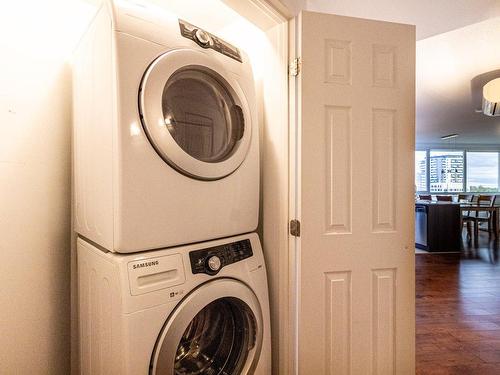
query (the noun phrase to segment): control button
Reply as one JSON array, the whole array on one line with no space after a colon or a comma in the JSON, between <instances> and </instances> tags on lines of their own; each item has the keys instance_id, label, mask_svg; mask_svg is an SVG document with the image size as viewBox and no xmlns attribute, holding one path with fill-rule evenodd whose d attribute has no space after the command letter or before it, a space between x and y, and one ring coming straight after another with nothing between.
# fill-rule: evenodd
<instances>
[{"instance_id":1,"label":"control button","mask_svg":"<svg viewBox=\"0 0 500 375\"><path fill-rule=\"evenodd\" d=\"M207 46L209 45L211 40L210 35L206 32L200 29L197 29L194 35L195 40L202 46Z\"/></svg>"},{"instance_id":2,"label":"control button","mask_svg":"<svg viewBox=\"0 0 500 375\"><path fill-rule=\"evenodd\" d=\"M208 259L207 264L208 268L212 271L218 271L221 267L221 261L219 257L215 255L213 256L212 256Z\"/></svg>"}]
</instances>

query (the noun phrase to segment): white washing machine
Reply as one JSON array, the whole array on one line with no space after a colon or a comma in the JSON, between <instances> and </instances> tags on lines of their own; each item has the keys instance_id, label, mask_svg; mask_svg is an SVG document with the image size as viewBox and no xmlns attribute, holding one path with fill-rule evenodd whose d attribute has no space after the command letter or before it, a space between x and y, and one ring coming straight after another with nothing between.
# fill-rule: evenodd
<instances>
[{"instance_id":1,"label":"white washing machine","mask_svg":"<svg viewBox=\"0 0 500 375\"><path fill-rule=\"evenodd\" d=\"M271 375L270 322L266 271L262 252L257 234L249 234L226 239L167 249L131 254L119 254L101 251L82 239L77 240L78 257L81 375L141 375L202 375Z\"/></svg>"},{"instance_id":2,"label":"white washing machine","mask_svg":"<svg viewBox=\"0 0 500 375\"><path fill-rule=\"evenodd\" d=\"M160 9L129 1L107 1L100 9L78 47L73 60L75 228L80 235L113 252L135 252L225 237L255 230L258 221L259 177L259 148L255 93L251 66L248 58L242 51L221 39Z\"/></svg>"}]
</instances>

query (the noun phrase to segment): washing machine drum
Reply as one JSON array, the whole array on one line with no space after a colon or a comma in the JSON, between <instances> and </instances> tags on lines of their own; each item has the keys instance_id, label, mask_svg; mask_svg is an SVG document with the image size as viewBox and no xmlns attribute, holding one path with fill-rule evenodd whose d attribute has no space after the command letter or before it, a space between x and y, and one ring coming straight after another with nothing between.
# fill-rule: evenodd
<instances>
[{"instance_id":1,"label":"washing machine drum","mask_svg":"<svg viewBox=\"0 0 500 375\"><path fill-rule=\"evenodd\" d=\"M206 180L220 179L234 172L242 163L247 153L250 143L252 125L247 102L242 90L237 81L214 59L199 51L181 49L168 52L157 58L148 68L142 80L139 95L139 108L142 125L151 144L162 159L180 172L194 178Z\"/></svg>"},{"instance_id":2,"label":"washing machine drum","mask_svg":"<svg viewBox=\"0 0 500 375\"><path fill-rule=\"evenodd\" d=\"M244 375L253 373L257 364L262 344L263 331L261 309L254 293L244 284L232 279L220 279L204 285L194 291L179 304L164 326L156 344L151 363L151 374L158 375Z\"/></svg>"}]
</instances>

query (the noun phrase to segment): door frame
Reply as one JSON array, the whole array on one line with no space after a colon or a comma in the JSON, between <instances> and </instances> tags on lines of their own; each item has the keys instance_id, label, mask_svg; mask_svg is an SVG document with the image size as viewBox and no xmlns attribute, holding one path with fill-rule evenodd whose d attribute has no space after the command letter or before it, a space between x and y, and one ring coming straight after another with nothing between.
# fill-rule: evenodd
<instances>
[{"instance_id":1,"label":"door frame","mask_svg":"<svg viewBox=\"0 0 500 375\"><path fill-rule=\"evenodd\" d=\"M261 189L259 226L258 230L262 241L266 263L270 296L273 367L273 375L285 375L296 373L296 338L295 301L292 291L296 288L295 273L295 237L289 236L289 228L290 212L294 212L294 206L291 197L295 196L290 184L292 164L290 162L295 156L290 144L291 135L290 96L288 69L291 54L289 52L291 37L289 33L289 20L294 18L294 12L276 0L220 0L259 28L266 34L273 49L278 68L271 72L266 72L270 79L263 79L270 85L266 89L266 82L262 83L261 91L267 92L261 98L257 92L258 101L263 104L259 113L260 133L261 167Z\"/></svg>"}]
</instances>

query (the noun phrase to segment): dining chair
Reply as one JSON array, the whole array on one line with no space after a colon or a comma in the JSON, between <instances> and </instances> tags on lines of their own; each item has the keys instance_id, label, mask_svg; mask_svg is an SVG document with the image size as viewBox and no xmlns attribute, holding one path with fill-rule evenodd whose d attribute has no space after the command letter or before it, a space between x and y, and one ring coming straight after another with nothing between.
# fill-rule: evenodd
<instances>
[{"instance_id":1,"label":"dining chair","mask_svg":"<svg viewBox=\"0 0 500 375\"><path fill-rule=\"evenodd\" d=\"M419 194L419 196L418 194L419 200L426 200L430 201L432 200L432 196L430 195L423 195Z\"/></svg>"},{"instance_id":2,"label":"dining chair","mask_svg":"<svg viewBox=\"0 0 500 375\"><path fill-rule=\"evenodd\" d=\"M469 217L471 221L474 225L474 229L475 241L477 242L479 231L479 225L482 223L487 223L487 229L488 233L491 233L492 223L492 215L490 211L474 211ZM489 195L480 195L477 200L477 206L484 207L492 207L495 203L495 196Z\"/></svg>"},{"instance_id":3,"label":"dining chair","mask_svg":"<svg viewBox=\"0 0 500 375\"><path fill-rule=\"evenodd\" d=\"M462 214L462 227L464 223L465 225L466 223L467 235L469 240L472 239L472 230L474 224L474 230L476 227L475 223L477 215L477 211L463 211ZM483 196L471 194L470 197L469 202L474 205L478 205L478 198ZM460 196L459 194L459 203L461 198L462 197L466 197L469 195L465 194L461 194Z\"/></svg>"},{"instance_id":4,"label":"dining chair","mask_svg":"<svg viewBox=\"0 0 500 375\"><path fill-rule=\"evenodd\" d=\"M494 198L493 205L497 205L496 206L500 205L500 195L496 194L498 195L494 195Z\"/></svg>"},{"instance_id":5,"label":"dining chair","mask_svg":"<svg viewBox=\"0 0 500 375\"><path fill-rule=\"evenodd\" d=\"M470 202L474 202L475 196L474 194L459 194L458 197L458 202L463 202L465 201ZM471 212L469 211L463 211L462 214L462 224L467 222L467 218L470 216ZM468 225L468 233L470 236L470 228Z\"/></svg>"},{"instance_id":6,"label":"dining chair","mask_svg":"<svg viewBox=\"0 0 500 375\"><path fill-rule=\"evenodd\" d=\"M458 197L458 201L465 201L472 202L474 195L472 194L459 194Z\"/></svg>"},{"instance_id":7,"label":"dining chair","mask_svg":"<svg viewBox=\"0 0 500 375\"><path fill-rule=\"evenodd\" d=\"M437 195L436 197L437 201L442 201L451 202L453 201L453 197L449 195Z\"/></svg>"}]
</instances>

